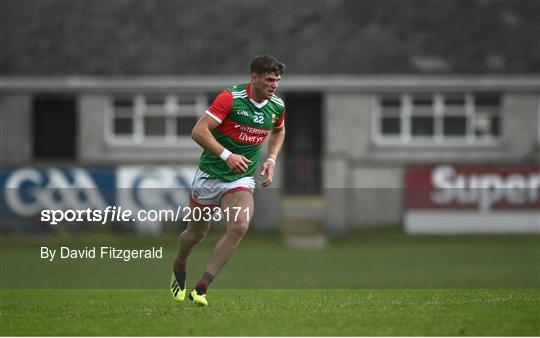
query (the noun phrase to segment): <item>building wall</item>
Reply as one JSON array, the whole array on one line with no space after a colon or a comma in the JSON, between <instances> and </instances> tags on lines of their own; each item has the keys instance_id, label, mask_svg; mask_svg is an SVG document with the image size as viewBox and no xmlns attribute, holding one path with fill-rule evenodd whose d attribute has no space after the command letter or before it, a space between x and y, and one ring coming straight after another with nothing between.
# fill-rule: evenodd
<instances>
[{"instance_id":1,"label":"building wall","mask_svg":"<svg viewBox=\"0 0 540 338\"><path fill-rule=\"evenodd\" d=\"M323 182L325 202L325 221L329 232L343 232L350 228L401 224L403 208L402 191L404 169L410 165L447 163L480 165L491 164L535 164L540 162L539 112L540 94L529 82L511 78L499 83L479 80L433 79L432 83L436 90L443 91L447 88L471 91L478 89L502 92L502 140L498 144L478 146L437 146L383 145L375 142L372 133L375 91L399 91L429 90L430 82L407 79L377 83L377 80L339 81L333 86L326 86L330 82L321 80L320 85L311 81L291 81L288 89L284 85L283 91L321 90L323 99L323 128L325 144L323 150ZM108 92L137 92L150 87L157 91L170 91L187 82L143 82L131 89L126 83L105 81L89 82L88 87L68 88L69 83L62 82L49 88L52 92L77 91L78 117L78 162L82 165L152 164L170 164L197 165L201 150L194 142L184 145L160 146L115 144L106 137ZM3 166L14 166L32 163L32 92L45 92L40 86L51 86L50 81L23 83L31 90L21 89L15 81L15 89L3 92L0 101L2 141L0 145ZM278 173L273 190L258 194L255 219L265 229L274 227L281 215L281 178ZM216 82L207 79L196 86L182 88L190 92L215 90ZM108 84L111 88L103 89L103 84ZM231 83L228 79L222 83Z\"/></svg>"},{"instance_id":2,"label":"building wall","mask_svg":"<svg viewBox=\"0 0 540 338\"><path fill-rule=\"evenodd\" d=\"M505 117L503 128L504 132L504 152L506 156L516 161L533 162L540 163L539 142L539 131L540 106L540 95L537 93L507 93L503 102L503 109ZM519 118L514 117L519 116Z\"/></svg>"},{"instance_id":3,"label":"building wall","mask_svg":"<svg viewBox=\"0 0 540 338\"><path fill-rule=\"evenodd\" d=\"M325 222L330 231L340 233L351 227L366 227L401 224L403 212L403 178L405 167L412 165L447 163L484 165L495 164L540 164L539 145L539 113L540 95L536 92L507 92L503 94L501 106L502 122L502 138L500 142L492 145L476 146L448 146L384 145L378 144L372 139L373 105L376 94L340 93L328 93L325 98L324 115L324 128L328 142L325 148L323 182L324 192L328 210Z\"/></svg>"},{"instance_id":4,"label":"building wall","mask_svg":"<svg viewBox=\"0 0 540 338\"><path fill-rule=\"evenodd\" d=\"M79 95L77 104L78 112L79 131L78 140L78 154L80 162L110 162L106 150L103 143L104 137L104 116L106 96L100 95Z\"/></svg>"},{"instance_id":5,"label":"building wall","mask_svg":"<svg viewBox=\"0 0 540 338\"><path fill-rule=\"evenodd\" d=\"M31 95L25 94L2 94L0 97L0 115L1 119L0 126L0 133L1 137L0 146L1 162L3 166L12 166L21 163L26 163L30 161L32 156L32 123L31 118L32 112Z\"/></svg>"}]
</instances>

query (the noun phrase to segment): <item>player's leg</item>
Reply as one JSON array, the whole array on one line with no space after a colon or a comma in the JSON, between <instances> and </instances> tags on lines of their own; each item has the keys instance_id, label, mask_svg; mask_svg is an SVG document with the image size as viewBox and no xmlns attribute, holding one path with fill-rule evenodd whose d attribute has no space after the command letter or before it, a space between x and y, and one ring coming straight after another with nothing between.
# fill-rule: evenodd
<instances>
[{"instance_id":1,"label":"player's leg","mask_svg":"<svg viewBox=\"0 0 540 338\"><path fill-rule=\"evenodd\" d=\"M188 224L187 228L180 234L178 239L179 245L177 255L173 265L173 275L171 279L171 291L175 300L182 301L185 299L186 289L186 282L187 260L194 246L200 242L206 235L210 227L210 222L201 220L197 221L191 220ZM192 208L197 206L191 204Z\"/></svg>"},{"instance_id":2,"label":"player's leg","mask_svg":"<svg viewBox=\"0 0 540 338\"><path fill-rule=\"evenodd\" d=\"M179 235L179 246L177 255L175 261L175 266L179 266L187 263L187 260L194 246L200 242L204 238L208 232L210 227L210 221L195 221L191 220L188 224L187 228Z\"/></svg>"},{"instance_id":3,"label":"player's leg","mask_svg":"<svg viewBox=\"0 0 540 338\"><path fill-rule=\"evenodd\" d=\"M239 190L233 192L224 194L220 203L225 216L228 214L227 228L225 233L218 242L214 249L210 260L205 270L203 277L198 282L190 297L196 300L197 296L205 296L207 289L210 284L234 254L247 230L254 211L254 201L251 191ZM199 303L207 305L205 297L201 299Z\"/></svg>"},{"instance_id":4,"label":"player's leg","mask_svg":"<svg viewBox=\"0 0 540 338\"><path fill-rule=\"evenodd\" d=\"M240 190L232 193L226 194L221 198L221 209L228 210L228 215L227 228L225 233L217 244L214 250L210 261L205 270L214 276L217 275L233 255L237 248L241 240L247 231L254 211L254 202L252 193L244 190Z\"/></svg>"}]
</instances>

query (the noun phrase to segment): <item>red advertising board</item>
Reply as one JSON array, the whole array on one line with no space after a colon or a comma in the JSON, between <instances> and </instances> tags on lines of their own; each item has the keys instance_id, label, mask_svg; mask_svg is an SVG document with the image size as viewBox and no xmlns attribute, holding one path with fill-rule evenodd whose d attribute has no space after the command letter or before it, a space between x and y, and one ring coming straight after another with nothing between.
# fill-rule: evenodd
<instances>
[{"instance_id":1,"label":"red advertising board","mask_svg":"<svg viewBox=\"0 0 540 338\"><path fill-rule=\"evenodd\" d=\"M532 166L462 166L440 165L438 166L410 167L405 171L405 205L404 222L407 232L414 234L430 233L435 234L486 233L521 233L540 232L540 168Z\"/></svg>"},{"instance_id":2,"label":"red advertising board","mask_svg":"<svg viewBox=\"0 0 540 338\"><path fill-rule=\"evenodd\" d=\"M527 167L494 166L490 167L480 167L440 165L440 166L408 167L405 174L405 210L477 210L487 212L491 210L540 210L540 168L531 166Z\"/></svg>"}]
</instances>

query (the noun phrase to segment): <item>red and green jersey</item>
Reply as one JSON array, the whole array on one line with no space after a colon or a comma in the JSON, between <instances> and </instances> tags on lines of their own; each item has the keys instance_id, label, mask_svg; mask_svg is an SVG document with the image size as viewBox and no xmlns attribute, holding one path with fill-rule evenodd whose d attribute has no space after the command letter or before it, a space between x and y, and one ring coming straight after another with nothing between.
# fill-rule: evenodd
<instances>
[{"instance_id":1,"label":"red and green jersey","mask_svg":"<svg viewBox=\"0 0 540 338\"><path fill-rule=\"evenodd\" d=\"M249 84L240 84L235 86L227 88L218 95L205 113L221 124L211 132L218 142L234 154L243 155L251 161L246 172L238 174L234 173L219 156L204 150L201 156L199 168L211 176L229 182L248 176L254 176L257 161L262 151L262 144L273 128L279 128L284 126L285 107L283 101L278 97L274 95L271 99L258 103L251 98Z\"/></svg>"}]
</instances>

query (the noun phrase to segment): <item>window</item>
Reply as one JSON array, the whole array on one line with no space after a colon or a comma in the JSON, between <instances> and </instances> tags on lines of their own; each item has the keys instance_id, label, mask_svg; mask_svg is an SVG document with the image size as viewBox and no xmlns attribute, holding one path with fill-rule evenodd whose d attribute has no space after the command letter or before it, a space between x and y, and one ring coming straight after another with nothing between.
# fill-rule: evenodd
<instances>
[{"instance_id":1,"label":"window","mask_svg":"<svg viewBox=\"0 0 540 338\"><path fill-rule=\"evenodd\" d=\"M465 138L467 134L467 121L466 100L464 94L446 94L443 99L444 104L443 127L443 138L450 138L455 137L458 138Z\"/></svg>"},{"instance_id":2,"label":"window","mask_svg":"<svg viewBox=\"0 0 540 338\"><path fill-rule=\"evenodd\" d=\"M177 144L189 140L191 131L199 116L204 110L206 106L206 95L184 94L180 95L146 94L148 95L114 95L111 100L107 138L114 143L141 144Z\"/></svg>"},{"instance_id":3,"label":"window","mask_svg":"<svg viewBox=\"0 0 540 338\"><path fill-rule=\"evenodd\" d=\"M435 132L435 123L434 106L432 97L427 95L417 95L412 98L411 125L411 137L432 138Z\"/></svg>"},{"instance_id":4,"label":"window","mask_svg":"<svg viewBox=\"0 0 540 338\"><path fill-rule=\"evenodd\" d=\"M144 138L165 138L167 135L166 126L168 113L171 112L169 107L166 103L167 97L155 95L146 96L142 107L143 123L143 132Z\"/></svg>"},{"instance_id":5,"label":"window","mask_svg":"<svg viewBox=\"0 0 540 338\"><path fill-rule=\"evenodd\" d=\"M498 96L491 94L482 94L477 96L476 94L474 102L475 110L473 125L475 136L480 137L488 137L495 136L500 134L499 119L499 107L500 105Z\"/></svg>"},{"instance_id":6,"label":"window","mask_svg":"<svg viewBox=\"0 0 540 338\"><path fill-rule=\"evenodd\" d=\"M425 93L403 94L386 94L380 96L375 107L374 134L375 140L384 143L413 144L480 144L497 140L501 134L500 95L495 93Z\"/></svg>"},{"instance_id":7,"label":"window","mask_svg":"<svg viewBox=\"0 0 540 338\"><path fill-rule=\"evenodd\" d=\"M129 97L118 97L114 99L114 107L115 113L113 119L113 131L115 135L124 136L128 136L133 134L134 130L134 105L132 99Z\"/></svg>"},{"instance_id":8,"label":"window","mask_svg":"<svg viewBox=\"0 0 540 338\"><path fill-rule=\"evenodd\" d=\"M381 101L382 108L381 117L381 133L385 135L399 136L401 133L402 124L401 126L401 115L400 108L401 104L399 96L392 96L390 97L384 97Z\"/></svg>"}]
</instances>

